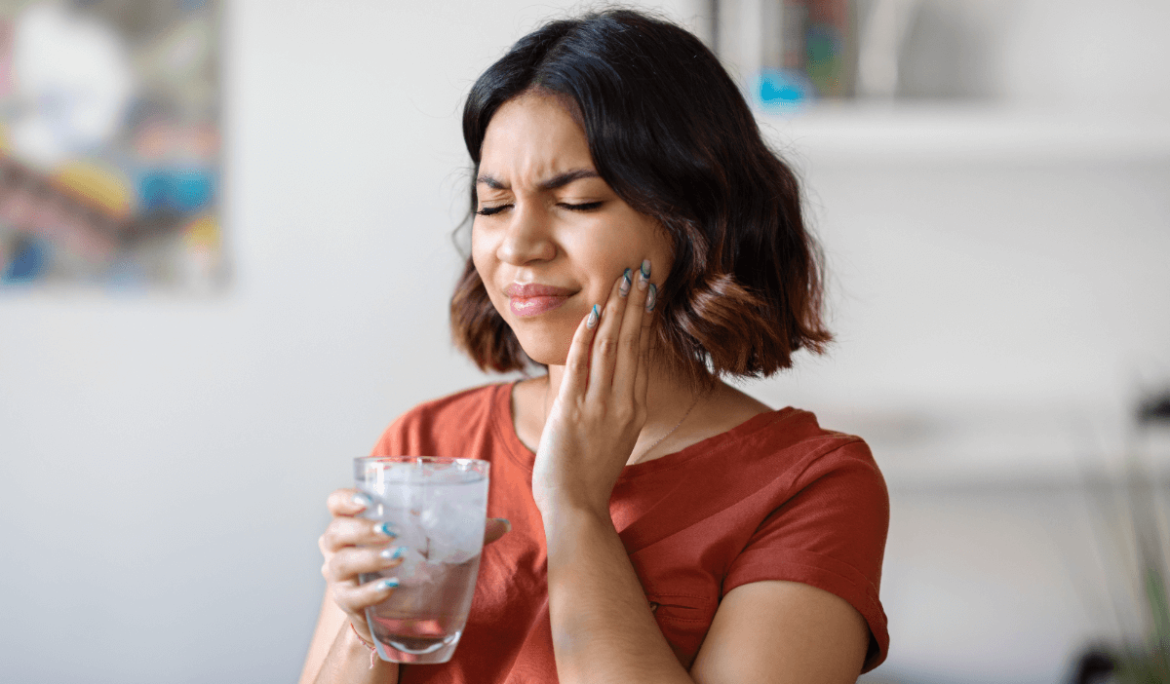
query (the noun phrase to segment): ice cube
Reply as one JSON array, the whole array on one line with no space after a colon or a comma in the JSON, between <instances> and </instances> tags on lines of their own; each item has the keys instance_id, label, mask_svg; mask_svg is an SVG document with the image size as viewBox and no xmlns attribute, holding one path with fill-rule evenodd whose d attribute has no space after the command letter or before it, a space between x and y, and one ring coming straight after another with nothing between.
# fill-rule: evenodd
<instances>
[{"instance_id":1,"label":"ice cube","mask_svg":"<svg viewBox=\"0 0 1170 684\"><path fill-rule=\"evenodd\" d=\"M475 556L480 551L483 535L483 509L456 501L446 501L441 504L424 510L420 516L420 523L428 539L427 557L430 562L453 563L462 563Z\"/></svg>"},{"instance_id":2,"label":"ice cube","mask_svg":"<svg viewBox=\"0 0 1170 684\"><path fill-rule=\"evenodd\" d=\"M410 587L425 584L429 579L429 575L426 571L426 564L423 556L416 548L407 547L402 564L393 569L394 576L398 578L400 586Z\"/></svg>"}]
</instances>

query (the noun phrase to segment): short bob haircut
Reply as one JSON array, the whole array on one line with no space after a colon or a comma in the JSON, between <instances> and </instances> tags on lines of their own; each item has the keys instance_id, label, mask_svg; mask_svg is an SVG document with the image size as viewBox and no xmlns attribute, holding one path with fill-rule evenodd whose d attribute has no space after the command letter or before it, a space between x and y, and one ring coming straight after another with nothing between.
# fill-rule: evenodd
<instances>
[{"instance_id":1,"label":"short bob haircut","mask_svg":"<svg viewBox=\"0 0 1170 684\"><path fill-rule=\"evenodd\" d=\"M715 56L693 35L676 25L627 10L610 10L552 22L525 36L475 81L463 110L464 143L474 164L470 194L472 215L477 208L476 186L483 140L490 121L502 104L531 89L559 96L582 124L597 173L634 210L657 219L671 242L675 262L660 290L660 321L656 329L668 363L699 385L710 386L718 376L763 377L792 366L792 353L804 347L821 354L831 338L822 321L823 296L820 253L802 218L800 184L791 169L768 148L741 93ZM523 371L532 363L509 326L495 310L470 257L450 303L454 341L484 370Z\"/></svg>"}]
</instances>

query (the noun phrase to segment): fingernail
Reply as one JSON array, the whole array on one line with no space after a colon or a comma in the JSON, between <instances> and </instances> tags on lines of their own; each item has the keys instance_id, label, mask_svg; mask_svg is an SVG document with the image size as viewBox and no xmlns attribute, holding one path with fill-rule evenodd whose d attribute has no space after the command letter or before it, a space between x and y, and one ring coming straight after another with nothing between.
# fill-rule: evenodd
<instances>
[{"instance_id":1,"label":"fingernail","mask_svg":"<svg viewBox=\"0 0 1170 684\"><path fill-rule=\"evenodd\" d=\"M656 305L657 287L652 282L649 286L649 292L648 294L645 308L648 313L653 311Z\"/></svg>"},{"instance_id":2,"label":"fingernail","mask_svg":"<svg viewBox=\"0 0 1170 684\"><path fill-rule=\"evenodd\" d=\"M641 263L639 282L639 289L645 291L647 287L651 273L651 265L650 260L646 259Z\"/></svg>"},{"instance_id":3,"label":"fingernail","mask_svg":"<svg viewBox=\"0 0 1170 684\"><path fill-rule=\"evenodd\" d=\"M508 519L504 518L496 518L505 525L505 533L512 531L512 525Z\"/></svg>"},{"instance_id":4,"label":"fingernail","mask_svg":"<svg viewBox=\"0 0 1170 684\"><path fill-rule=\"evenodd\" d=\"M372 502L372 499L364 493L358 492L353 495L352 500L353 504L364 508L370 506Z\"/></svg>"},{"instance_id":5,"label":"fingernail","mask_svg":"<svg viewBox=\"0 0 1170 684\"><path fill-rule=\"evenodd\" d=\"M595 304L587 318L586 324L588 329L592 329L596 327L599 321L601 315L599 306Z\"/></svg>"},{"instance_id":6,"label":"fingernail","mask_svg":"<svg viewBox=\"0 0 1170 684\"><path fill-rule=\"evenodd\" d=\"M374 526L374 531L379 534L392 538L396 538L398 535L393 525L388 522L383 522Z\"/></svg>"},{"instance_id":7,"label":"fingernail","mask_svg":"<svg viewBox=\"0 0 1170 684\"><path fill-rule=\"evenodd\" d=\"M621 283L619 287L619 293L621 297L625 297L629 294L632 284L632 269L626 268L623 274Z\"/></svg>"},{"instance_id":8,"label":"fingernail","mask_svg":"<svg viewBox=\"0 0 1170 684\"><path fill-rule=\"evenodd\" d=\"M396 578L386 578L379 581L379 589L385 590L390 589L397 588L399 585L399 580Z\"/></svg>"},{"instance_id":9,"label":"fingernail","mask_svg":"<svg viewBox=\"0 0 1170 684\"><path fill-rule=\"evenodd\" d=\"M406 548L401 546L397 547L388 547L380 552L381 557L386 560L396 560L403 557L406 552Z\"/></svg>"}]
</instances>

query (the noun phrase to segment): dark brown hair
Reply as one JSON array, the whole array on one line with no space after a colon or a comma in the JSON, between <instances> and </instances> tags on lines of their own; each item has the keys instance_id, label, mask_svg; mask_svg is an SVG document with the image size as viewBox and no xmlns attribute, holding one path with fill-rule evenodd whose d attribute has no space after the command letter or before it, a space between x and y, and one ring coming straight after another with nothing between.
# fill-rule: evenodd
<instances>
[{"instance_id":1,"label":"dark brown hair","mask_svg":"<svg viewBox=\"0 0 1170 684\"><path fill-rule=\"evenodd\" d=\"M717 376L762 377L792 366L791 354L802 347L821 353L831 338L822 321L822 284L819 252L802 219L800 185L794 173L763 141L752 114L739 90L715 57L696 37L676 25L627 10L612 10L549 23L521 39L476 81L467 99L463 116L464 140L475 167L471 177L471 212L477 209L476 186L482 143L490 120L503 103L533 88L568 98L580 117L597 172L633 209L657 219L671 239L674 265L661 287L658 333L668 364L686 373L692 381L707 385ZM484 370L522 370L532 362L492 303L470 257L450 303L454 340Z\"/></svg>"}]
</instances>

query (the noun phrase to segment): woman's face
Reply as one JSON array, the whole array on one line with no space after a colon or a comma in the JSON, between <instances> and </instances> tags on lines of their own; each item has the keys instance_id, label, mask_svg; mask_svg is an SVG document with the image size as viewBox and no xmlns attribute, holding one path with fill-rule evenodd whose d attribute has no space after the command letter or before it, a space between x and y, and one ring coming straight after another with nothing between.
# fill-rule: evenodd
<instances>
[{"instance_id":1,"label":"woman's face","mask_svg":"<svg viewBox=\"0 0 1170 684\"><path fill-rule=\"evenodd\" d=\"M603 305L626 267L636 270L644 258L652 261L652 281L660 283L671 267L669 242L655 220L632 209L596 173L583 129L554 96L528 92L503 104L490 121L483 141L477 186L478 206L472 232L472 259L495 307L515 333L526 353L540 364L563 365L575 330L594 304Z\"/></svg>"}]
</instances>

